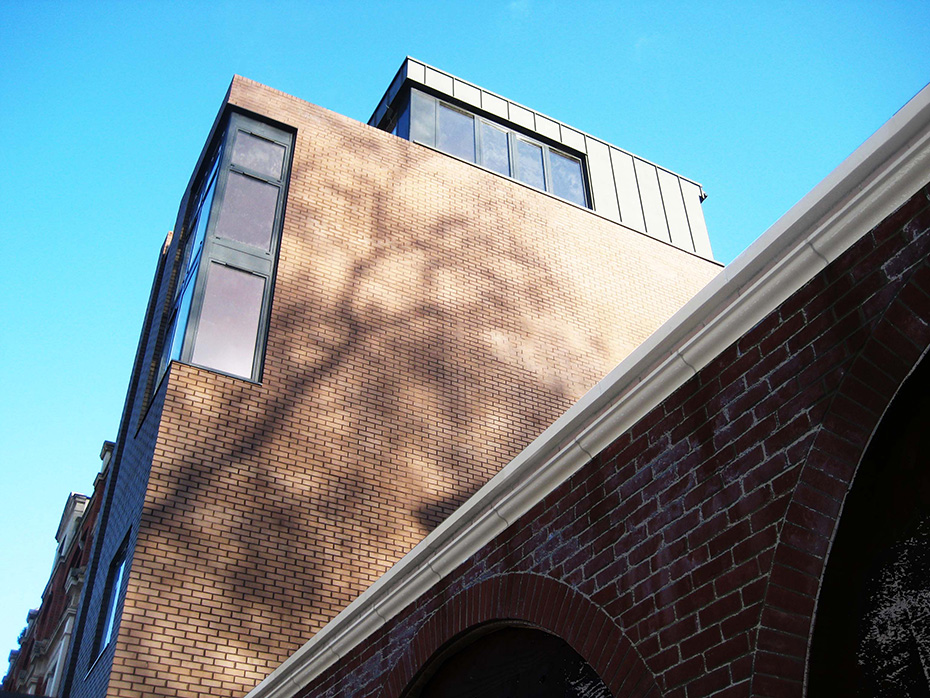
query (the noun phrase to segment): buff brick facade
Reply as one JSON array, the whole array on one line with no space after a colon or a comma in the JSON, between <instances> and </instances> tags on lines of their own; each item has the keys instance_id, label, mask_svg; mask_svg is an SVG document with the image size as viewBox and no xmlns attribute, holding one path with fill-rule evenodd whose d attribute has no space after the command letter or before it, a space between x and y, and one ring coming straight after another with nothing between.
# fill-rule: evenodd
<instances>
[{"instance_id":1,"label":"buff brick facade","mask_svg":"<svg viewBox=\"0 0 930 698\"><path fill-rule=\"evenodd\" d=\"M910 444L916 452L926 454L927 367L919 363L930 345L930 187L925 184L910 199L520 518L307 685L297 696L410 696L411 684L441 651L469 631L491 621L530 624L564 639L598 674L612 697L663 696L670 698L827 695L873 694L866 684L810 666L817 611L830 601L821 596L828 559L844 510L848 518L866 512L866 528L881 529L895 516L881 509L853 511L849 494L856 477L867 480L859 500L877 499L881 488L868 483L899 480L897 506L903 491L927 486L925 476L911 475L893 460ZM828 644L843 642L842 630L819 629ZM842 577L835 586L852 585L857 580ZM918 695L893 690L875 695ZM868 455L873 436L880 450ZM918 470L925 469L925 456L917 456ZM839 612L855 616L855 606Z\"/></svg>"},{"instance_id":2,"label":"buff brick facade","mask_svg":"<svg viewBox=\"0 0 930 698\"><path fill-rule=\"evenodd\" d=\"M243 696L376 580L718 273L720 266L576 206L239 77L232 83L225 108L254 116L295 134L261 381L247 381L175 361L160 384L156 375L181 235L170 236L160 259L127 400L78 629L80 644L70 659L70 696ZM118 631L109 645L100 642L100 626L121 549L128 569L118 605Z\"/></svg>"}]
</instances>

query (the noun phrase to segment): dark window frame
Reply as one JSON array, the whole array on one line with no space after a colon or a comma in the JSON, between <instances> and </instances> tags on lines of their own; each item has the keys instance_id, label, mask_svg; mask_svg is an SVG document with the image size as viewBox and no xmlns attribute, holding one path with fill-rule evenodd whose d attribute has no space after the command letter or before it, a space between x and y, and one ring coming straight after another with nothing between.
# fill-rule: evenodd
<instances>
[{"instance_id":1,"label":"dark window frame","mask_svg":"<svg viewBox=\"0 0 930 698\"><path fill-rule=\"evenodd\" d=\"M261 380L280 241L294 147L294 132L285 128L230 109L204 167L192 202L188 207L176 258L176 280L166 310L165 330L159 360L156 388L161 382L171 359L254 382ZM263 291L252 355L251 371L246 375L227 371L220 367L192 361L202 318L203 303L213 262L263 279ZM226 198L230 175L245 177L278 188L267 249L217 235L217 227ZM233 161L236 141L240 133L269 141L283 148L279 178ZM199 234L204 216L207 222Z\"/></svg>"},{"instance_id":2,"label":"dark window frame","mask_svg":"<svg viewBox=\"0 0 930 698\"><path fill-rule=\"evenodd\" d=\"M505 122L498 121L483 114L419 89L410 88L404 109L397 119L397 123L404 126L395 128L395 134L417 143L433 148L451 156L557 197L562 200L591 210L592 206L585 156L554 146ZM441 107L467 115L473 119L473 138L475 153L474 159L464 158L439 146ZM580 174L580 184L583 201L572 200L553 190L551 153L578 163ZM482 123L506 133L509 173L505 174L499 170L483 164L485 160ZM519 140L542 150L543 184L542 188L521 178L518 151ZM417 105L421 108L431 103L432 117L418 122L413 112ZM419 133L417 128L419 122L427 128Z\"/></svg>"},{"instance_id":3,"label":"dark window frame","mask_svg":"<svg viewBox=\"0 0 930 698\"><path fill-rule=\"evenodd\" d=\"M121 606L120 602L123 590L128 582L128 549L129 537L128 533L112 557L109 567L98 616L97 627L94 640L94 648L91 654L92 664L96 662L115 638L121 617Z\"/></svg>"}]
</instances>

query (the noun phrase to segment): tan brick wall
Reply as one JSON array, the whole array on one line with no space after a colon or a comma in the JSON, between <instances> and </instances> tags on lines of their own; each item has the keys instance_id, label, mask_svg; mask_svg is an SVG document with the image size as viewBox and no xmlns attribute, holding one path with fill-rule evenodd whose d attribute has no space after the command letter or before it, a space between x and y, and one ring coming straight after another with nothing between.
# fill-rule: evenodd
<instances>
[{"instance_id":1,"label":"tan brick wall","mask_svg":"<svg viewBox=\"0 0 930 698\"><path fill-rule=\"evenodd\" d=\"M719 267L541 193L238 77L230 90L231 103L298 128L262 384L258 385L187 366L172 368L122 619L109 695L241 696L309 638L516 454L719 271Z\"/></svg>"}]
</instances>

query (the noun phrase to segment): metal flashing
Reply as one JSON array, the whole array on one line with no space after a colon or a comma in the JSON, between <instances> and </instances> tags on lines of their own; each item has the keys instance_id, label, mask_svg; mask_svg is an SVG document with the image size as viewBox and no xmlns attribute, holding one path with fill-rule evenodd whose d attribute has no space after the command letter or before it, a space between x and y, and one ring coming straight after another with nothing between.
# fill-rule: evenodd
<instances>
[{"instance_id":1,"label":"metal flashing","mask_svg":"<svg viewBox=\"0 0 930 698\"><path fill-rule=\"evenodd\" d=\"M531 137L536 137L555 145L561 145L592 161L607 148L609 152L624 155L641 171L639 184L632 186L637 177L629 178L628 173L590 164L586 175L590 191L591 210L599 215L709 260L714 260L703 216L684 214L701 206L699 184L531 109L436 68L407 57L369 121L369 125L391 131L399 111L406 107L396 101L404 86L424 88L438 97L448 99L464 108L471 108L500 120L502 126L511 126ZM693 218L695 227L689 226Z\"/></svg>"}]
</instances>

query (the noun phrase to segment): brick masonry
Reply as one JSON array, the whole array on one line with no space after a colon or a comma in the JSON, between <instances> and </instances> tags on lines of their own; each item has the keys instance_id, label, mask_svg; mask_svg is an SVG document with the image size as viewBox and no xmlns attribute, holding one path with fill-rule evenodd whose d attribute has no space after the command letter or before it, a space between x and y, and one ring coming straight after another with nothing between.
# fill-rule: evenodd
<instances>
[{"instance_id":1,"label":"brick masonry","mask_svg":"<svg viewBox=\"0 0 930 698\"><path fill-rule=\"evenodd\" d=\"M893 397L930 345L930 189L928 185L770 314L535 507L299 693L304 698L341 695L397 697L436 650L468 628L491 619L521 619L560 635L594 667L615 696L664 696L669 697L803 696L806 666L820 584L844 502L869 441Z\"/></svg>"},{"instance_id":2,"label":"brick masonry","mask_svg":"<svg viewBox=\"0 0 930 698\"><path fill-rule=\"evenodd\" d=\"M256 384L177 363L150 401L147 394L171 265L156 280L123 425L119 473L108 491L109 513L97 550L97 574L86 607L81 647L73 663L72 696L239 696L248 691L390 567L715 275L720 267L567 203L239 77L230 88L228 103L297 129L262 382ZM90 648L109 561L128 532L132 561L118 638L95 662Z\"/></svg>"}]
</instances>

